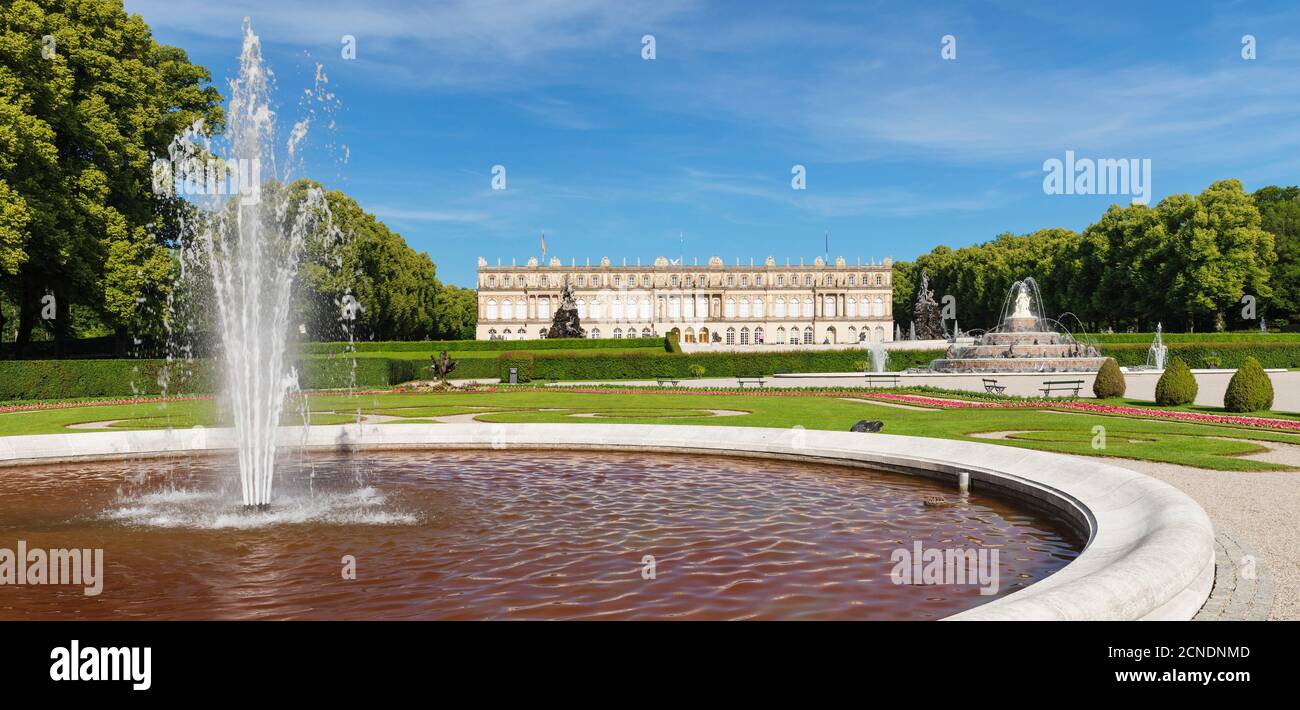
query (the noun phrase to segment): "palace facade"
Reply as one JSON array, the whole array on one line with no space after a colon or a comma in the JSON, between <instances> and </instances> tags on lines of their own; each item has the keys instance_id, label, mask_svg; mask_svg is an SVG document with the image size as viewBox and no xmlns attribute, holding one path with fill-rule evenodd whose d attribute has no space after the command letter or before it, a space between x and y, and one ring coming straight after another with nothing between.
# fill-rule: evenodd
<instances>
[{"instance_id":1,"label":"palace facade","mask_svg":"<svg viewBox=\"0 0 1300 710\"><path fill-rule=\"evenodd\" d=\"M850 264L840 256L830 263L819 257L809 264L778 264L770 256L760 265L726 265L715 255L704 265L685 265L660 257L650 265L611 265L607 257L595 265L564 265L554 257L544 266L532 257L525 265L489 266L481 256L478 261L478 308L477 339L543 339L561 299L561 290L566 277L571 285L582 326L591 338L660 337L676 329L682 343L721 345L854 344L893 340L892 293L892 259L872 264Z\"/></svg>"}]
</instances>

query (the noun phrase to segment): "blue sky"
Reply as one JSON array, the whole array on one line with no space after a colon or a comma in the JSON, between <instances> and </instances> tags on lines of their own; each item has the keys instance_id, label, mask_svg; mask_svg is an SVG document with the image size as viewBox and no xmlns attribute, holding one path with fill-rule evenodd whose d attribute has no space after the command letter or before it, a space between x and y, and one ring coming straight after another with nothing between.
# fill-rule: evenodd
<instances>
[{"instance_id":1,"label":"blue sky","mask_svg":"<svg viewBox=\"0 0 1300 710\"><path fill-rule=\"evenodd\" d=\"M220 3L126 0L127 10L144 16L160 41L179 46L211 70L222 92L237 69L241 19L249 16L277 77L280 115L294 121L319 61L339 102L332 130L315 125L307 175L347 192L434 260L444 281L471 286L477 257L525 260L539 252L539 234L545 232L549 256L579 260L677 258L684 232L686 259L809 259L821 255L827 231L833 256L910 259L940 244L959 246L1054 225L1081 230L1122 195L1044 195L1043 162L1073 150L1079 157L1151 159L1153 202L1171 193L1198 192L1217 179L1239 177L1249 190L1275 183L1296 184L1300 156L1300 9L1288 2L935 2L707 3L682 0L467 0L455 2L228 0ZM791 168L798 163L807 169L807 190L791 190ZM491 190L492 165L506 167L507 189ZM342 36L356 37L356 60L341 58ZM943 35L956 38L956 60L940 57ZM1257 59L1242 59L1242 36L1255 36ZM656 59L642 59L642 36L655 35Z\"/></svg>"}]
</instances>

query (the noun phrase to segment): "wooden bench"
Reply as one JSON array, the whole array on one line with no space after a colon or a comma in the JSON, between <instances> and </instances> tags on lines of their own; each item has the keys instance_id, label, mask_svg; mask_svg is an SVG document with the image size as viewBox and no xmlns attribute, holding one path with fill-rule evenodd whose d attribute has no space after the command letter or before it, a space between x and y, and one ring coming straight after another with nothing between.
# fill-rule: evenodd
<instances>
[{"instance_id":1,"label":"wooden bench","mask_svg":"<svg viewBox=\"0 0 1300 710\"><path fill-rule=\"evenodd\" d=\"M1072 397L1077 397L1081 389L1084 384L1084 380L1066 380L1064 381L1045 381L1040 389L1045 397L1050 397L1053 392L1061 392L1070 391Z\"/></svg>"},{"instance_id":2,"label":"wooden bench","mask_svg":"<svg viewBox=\"0 0 1300 710\"><path fill-rule=\"evenodd\" d=\"M1006 386L1004 385L999 385L997 379L985 378L982 381L987 393L1004 393Z\"/></svg>"},{"instance_id":3,"label":"wooden bench","mask_svg":"<svg viewBox=\"0 0 1300 710\"><path fill-rule=\"evenodd\" d=\"M679 379L668 378L660 378L656 379L658 386L665 386L666 384L670 384L673 386L678 386L679 382Z\"/></svg>"},{"instance_id":4,"label":"wooden bench","mask_svg":"<svg viewBox=\"0 0 1300 710\"><path fill-rule=\"evenodd\" d=\"M878 386L879 383L883 383L888 386L899 387L901 383L900 376L896 373L865 373L866 386Z\"/></svg>"},{"instance_id":5,"label":"wooden bench","mask_svg":"<svg viewBox=\"0 0 1300 710\"><path fill-rule=\"evenodd\" d=\"M766 380L760 376L741 376L737 378L739 388L743 388L748 384L753 384L764 388Z\"/></svg>"}]
</instances>

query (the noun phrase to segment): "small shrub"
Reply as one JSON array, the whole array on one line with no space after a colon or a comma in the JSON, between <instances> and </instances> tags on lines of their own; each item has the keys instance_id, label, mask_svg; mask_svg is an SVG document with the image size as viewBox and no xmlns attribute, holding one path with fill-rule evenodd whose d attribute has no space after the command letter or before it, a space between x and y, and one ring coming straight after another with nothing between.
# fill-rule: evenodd
<instances>
[{"instance_id":1,"label":"small shrub","mask_svg":"<svg viewBox=\"0 0 1300 710\"><path fill-rule=\"evenodd\" d=\"M1094 394L1098 399L1116 398L1124 396L1126 389L1126 383L1124 375L1121 371L1118 364L1114 358L1107 358L1097 373L1093 387Z\"/></svg>"},{"instance_id":2,"label":"small shrub","mask_svg":"<svg viewBox=\"0 0 1300 710\"><path fill-rule=\"evenodd\" d=\"M1187 364L1179 357L1174 357L1172 361L1166 368L1156 385L1155 396L1156 404L1162 406L1174 406L1192 403L1197 395L1198 385Z\"/></svg>"},{"instance_id":3,"label":"small shrub","mask_svg":"<svg viewBox=\"0 0 1300 710\"><path fill-rule=\"evenodd\" d=\"M1259 362L1253 358L1248 358L1232 377L1225 393L1224 406L1228 412L1252 412L1269 410L1272 406L1274 393L1271 381Z\"/></svg>"},{"instance_id":4,"label":"small shrub","mask_svg":"<svg viewBox=\"0 0 1300 710\"><path fill-rule=\"evenodd\" d=\"M703 377L707 370L701 365L697 364L693 364L688 367L688 370L692 377L697 378Z\"/></svg>"},{"instance_id":5,"label":"small shrub","mask_svg":"<svg viewBox=\"0 0 1300 710\"><path fill-rule=\"evenodd\" d=\"M860 371L864 372L868 370L870 364L865 360L855 360L852 364L855 371Z\"/></svg>"}]
</instances>

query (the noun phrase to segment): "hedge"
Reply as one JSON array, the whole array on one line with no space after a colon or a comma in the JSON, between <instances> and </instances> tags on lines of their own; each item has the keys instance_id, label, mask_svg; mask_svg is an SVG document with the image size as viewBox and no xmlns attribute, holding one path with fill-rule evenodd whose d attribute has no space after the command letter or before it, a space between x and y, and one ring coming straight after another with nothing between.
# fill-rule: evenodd
<instances>
[{"instance_id":1,"label":"hedge","mask_svg":"<svg viewBox=\"0 0 1300 710\"><path fill-rule=\"evenodd\" d=\"M1291 368L1300 367L1300 342L1284 341L1271 343L1245 342L1194 343L1167 343L1169 359L1180 357L1192 368L1240 368L1248 357L1254 357L1264 368ZM1116 359L1119 365L1129 367L1143 365L1147 362L1149 344L1105 344L1101 346L1102 354Z\"/></svg>"},{"instance_id":2,"label":"hedge","mask_svg":"<svg viewBox=\"0 0 1300 710\"><path fill-rule=\"evenodd\" d=\"M162 393L163 389L158 380L166 360L99 359L40 360L0 361L0 401L20 400L69 399L88 397L124 397ZM412 380L430 378L428 365L419 361L384 358L367 358L356 360L355 383L356 388L384 388ZM296 363L300 386L306 389L335 389L348 387L352 377L351 359L335 358L310 358ZM220 386L213 360L197 360L187 363L172 363L167 390L170 395L214 393ZM480 368L484 373L465 376L485 378L495 376L494 369Z\"/></svg>"},{"instance_id":3,"label":"hedge","mask_svg":"<svg viewBox=\"0 0 1300 710\"><path fill-rule=\"evenodd\" d=\"M584 350L646 348L663 349L664 343L662 337L617 339L609 338L593 339L587 338L518 340L398 341L356 342L353 348L358 352L425 352L434 353L444 350L455 352L475 351L546 350ZM339 342L312 342L298 344L297 348L300 353L311 355L340 354L346 351L347 343Z\"/></svg>"},{"instance_id":4,"label":"hedge","mask_svg":"<svg viewBox=\"0 0 1300 710\"><path fill-rule=\"evenodd\" d=\"M554 380L645 379L666 376L686 378L693 376L690 367L694 365L702 366L709 377L728 377L752 375L769 375L779 372L844 372L861 370L855 365L863 359L862 349L773 352L730 352L677 354L654 351L608 354L598 352L580 353L532 353L529 361L522 365L503 354L498 360L498 376L505 380L510 366L520 367L521 382L526 368L532 380ZM894 370L928 366L930 360L942 357L942 350L928 351L892 351L889 366Z\"/></svg>"}]
</instances>

